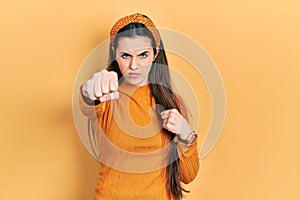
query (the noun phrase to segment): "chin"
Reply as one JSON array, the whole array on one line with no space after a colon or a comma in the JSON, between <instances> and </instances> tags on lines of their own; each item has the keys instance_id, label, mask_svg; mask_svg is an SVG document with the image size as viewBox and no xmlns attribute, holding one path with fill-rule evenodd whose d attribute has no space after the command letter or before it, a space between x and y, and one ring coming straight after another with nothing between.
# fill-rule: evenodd
<instances>
[{"instance_id":1,"label":"chin","mask_svg":"<svg viewBox=\"0 0 300 200\"><path fill-rule=\"evenodd\" d=\"M147 84L143 82L144 81L138 80L126 80L126 83L132 85L139 86Z\"/></svg>"},{"instance_id":2,"label":"chin","mask_svg":"<svg viewBox=\"0 0 300 200\"><path fill-rule=\"evenodd\" d=\"M132 85L139 86L147 84L147 83L144 78L140 77L136 78L125 77L125 82L128 84Z\"/></svg>"}]
</instances>

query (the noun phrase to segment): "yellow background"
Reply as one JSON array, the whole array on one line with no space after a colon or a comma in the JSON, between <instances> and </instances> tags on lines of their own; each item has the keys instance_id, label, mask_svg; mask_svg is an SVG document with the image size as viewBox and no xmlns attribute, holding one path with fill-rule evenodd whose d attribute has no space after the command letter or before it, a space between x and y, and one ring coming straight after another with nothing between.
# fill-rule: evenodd
<instances>
[{"instance_id":1,"label":"yellow background","mask_svg":"<svg viewBox=\"0 0 300 200\"><path fill-rule=\"evenodd\" d=\"M191 192L188 199L217 200L267 200L298 200L300 196L299 188L300 184L299 115L300 55L300 18L298 1L257 0L247 1L230 0L226 1L168 1L153 0L149 1L90 1L68 0L62 1L28 0L26 1L2 1L0 11L1 98L0 177L0 199L47 200L87 200L92 198L97 177L97 163L81 144L74 125L72 115L72 91L77 72L84 59L95 46L107 38L111 27L116 20L125 15L137 12L145 13L159 26L179 31L193 38L206 49L217 65L224 82L227 96L227 114L224 128L221 137L213 151L201 162L202 168L196 180L189 185Z\"/></svg>"}]
</instances>

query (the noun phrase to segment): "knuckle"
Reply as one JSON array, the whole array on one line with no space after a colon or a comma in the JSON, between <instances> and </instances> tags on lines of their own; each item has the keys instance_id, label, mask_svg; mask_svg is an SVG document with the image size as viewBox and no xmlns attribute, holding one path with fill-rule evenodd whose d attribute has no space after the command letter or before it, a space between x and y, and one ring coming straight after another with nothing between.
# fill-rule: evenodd
<instances>
[{"instance_id":1,"label":"knuckle","mask_svg":"<svg viewBox=\"0 0 300 200\"><path fill-rule=\"evenodd\" d=\"M173 109L171 110L173 114L177 114L178 112L178 110L177 109Z\"/></svg>"},{"instance_id":2,"label":"knuckle","mask_svg":"<svg viewBox=\"0 0 300 200\"><path fill-rule=\"evenodd\" d=\"M109 74L111 80L113 81L117 81L118 80L118 76L116 72L112 71L110 71Z\"/></svg>"},{"instance_id":3,"label":"knuckle","mask_svg":"<svg viewBox=\"0 0 300 200\"><path fill-rule=\"evenodd\" d=\"M98 90L95 91L95 96L98 97L102 96L101 92Z\"/></svg>"},{"instance_id":4,"label":"knuckle","mask_svg":"<svg viewBox=\"0 0 300 200\"><path fill-rule=\"evenodd\" d=\"M85 85L88 86L92 84L92 80L90 79L87 81L86 81Z\"/></svg>"},{"instance_id":5,"label":"knuckle","mask_svg":"<svg viewBox=\"0 0 300 200\"><path fill-rule=\"evenodd\" d=\"M99 72L94 73L92 77L94 78L92 79L96 79L100 77L101 75L101 71Z\"/></svg>"},{"instance_id":6,"label":"knuckle","mask_svg":"<svg viewBox=\"0 0 300 200\"><path fill-rule=\"evenodd\" d=\"M103 74L107 72L109 72L105 69L102 69L99 73Z\"/></svg>"},{"instance_id":7,"label":"knuckle","mask_svg":"<svg viewBox=\"0 0 300 200\"><path fill-rule=\"evenodd\" d=\"M93 85L91 80L88 80L83 86L84 91L85 90L89 90L93 88Z\"/></svg>"},{"instance_id":8,"label":"knuckle","mask_svg":"<svg viewBox=\"0 0 300 200\"><path fill-rule=\"evenodd\" d=\"M107 73L112 76L113 76L115 72L113 71L108 71Z\"/></svg>"},{"instance_id":9,"label":"knuckle","mask_svg":"<svg viewBox=\"0 0 300 200\"><path fill-rule=\"evenodd\" d=\"M101 80L102 79L105 77L106 73L105 71L101 70L102 71L98 72L98 76L97 74L96 78Z\"/></svg>"},{"instance_id":10,"label":"knuckle","mask_svg":"<svg viewBox=\"0 0 300 200\"><path fill-rule=\"evenodd\" d=\"M113 71L111 72L113 77L117 79L118 78L118 74L115 72Z\"/></svg>"}]
</instances>

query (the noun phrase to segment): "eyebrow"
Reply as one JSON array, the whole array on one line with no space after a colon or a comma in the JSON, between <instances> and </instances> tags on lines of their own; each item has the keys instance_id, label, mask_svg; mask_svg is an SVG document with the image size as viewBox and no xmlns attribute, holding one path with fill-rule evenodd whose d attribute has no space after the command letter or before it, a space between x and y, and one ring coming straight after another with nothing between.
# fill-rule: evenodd
<instances>
[{"instance_id":1,"label":"eyebrow","mask_svg":"<svg viewBox=\"0 0 300 200\"><path fill-rule=\"evenodd\" d=\"M137 55L145 54L146 53L150 53L150 51L146 50L148 51L145 51ZM123 55L124 54L132 55L129 53L125 52L121 52L119 53Z\"/></svg>"}]
</instances>

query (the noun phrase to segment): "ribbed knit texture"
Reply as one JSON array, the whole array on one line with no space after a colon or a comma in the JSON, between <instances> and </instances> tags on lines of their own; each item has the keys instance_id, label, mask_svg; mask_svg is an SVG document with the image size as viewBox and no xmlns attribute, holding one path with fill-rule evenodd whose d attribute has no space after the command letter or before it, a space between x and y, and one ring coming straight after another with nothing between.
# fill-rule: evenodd
<instances>
[{"instance_id":1,"label":"ribbed knit texture","mask_svg":"<svg viewBox=\"0 0 300 200\"><path fill-rule=\"evenodd\" d=\"M150 91L148 85L140 86L131 86L124 83L119 86L120 99L101 103L95 106L88 105L80 95L80 106L82 113L91 119L94 131L98 138L99 156L100 166L98 182L95 191L94 200L165 200L170 199L166 190L166 182L167 178L166 167L168 157L170 137L162 131L157 119L153 98L150 98ZM180 171L182 183L189 183L195 178L199 169L199 159L197 149L197 140L192 145L188 147L179 142L177 146L180 159Z\"/></svg>"}]
</instances>

